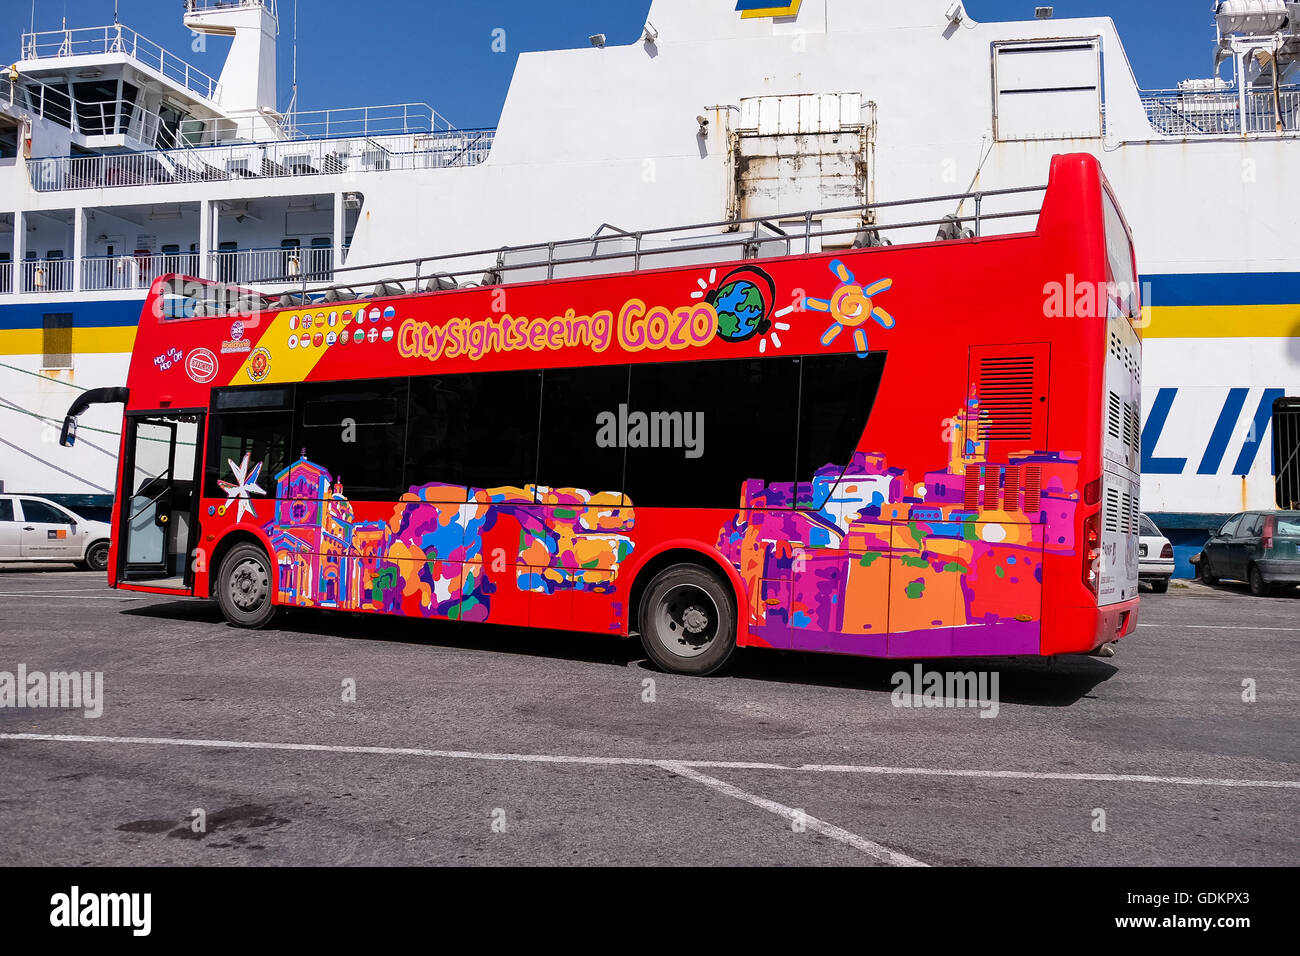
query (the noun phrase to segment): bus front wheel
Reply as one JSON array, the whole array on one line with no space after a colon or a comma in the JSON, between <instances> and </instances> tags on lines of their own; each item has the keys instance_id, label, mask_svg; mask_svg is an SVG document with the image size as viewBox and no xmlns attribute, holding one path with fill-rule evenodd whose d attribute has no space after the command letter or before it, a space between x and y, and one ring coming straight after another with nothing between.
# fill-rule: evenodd
<instances>
[{"instance_id":1,"label":"bus front wheel","mask_svg":"<svg viewBox=\"0 0 1300 956\"><path fill-rule=\"evenodd\" d=\"M715 575L696 565L678 564L667 568L656 576L647 587L640 602L638 618L643 647L652 661L664 671L701 676L717 672L728 663L736 647L736 615L732 594Z\"/></svg>"},{"instance_id":2,"label":"bus front wheel","mask_svg":"<svg viewBox=\"0 0 1300 956\"><path fill-rule=\"evenodd\" d=\"M251 543L243 543L235 546L222 560L218 575L217 601L226 619L237 626L248 628L261 628L270 622L276 610L272 600L270 562L263 548Z\"/></svg>"}]
</instances>

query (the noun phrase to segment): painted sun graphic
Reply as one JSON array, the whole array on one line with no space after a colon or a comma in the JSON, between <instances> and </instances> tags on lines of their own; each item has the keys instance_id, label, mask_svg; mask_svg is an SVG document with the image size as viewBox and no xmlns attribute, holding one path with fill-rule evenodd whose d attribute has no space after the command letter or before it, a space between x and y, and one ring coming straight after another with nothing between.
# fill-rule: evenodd
<instances>
[{"instance_id":1,"label":"painted sun graphic","mask_svg":"<svg viewBox=\"0 0 1300 956\"><path fill-rule=\"evenodd\" d=\"M869 354L869 344L865 325L871 319L885 329L892 329L897 322L890 313L874 304L874 298L892 289L892 279L880 279L865 287L861 286L853 272L839 259L830 264L831 271L840 279L841 284L829 300L809 298L806 305L809 310L829 313L834 320L821 337L821 344L828 347L846 329L852 329L854 343L860 357Z\"/></svg>"}]
</instances>

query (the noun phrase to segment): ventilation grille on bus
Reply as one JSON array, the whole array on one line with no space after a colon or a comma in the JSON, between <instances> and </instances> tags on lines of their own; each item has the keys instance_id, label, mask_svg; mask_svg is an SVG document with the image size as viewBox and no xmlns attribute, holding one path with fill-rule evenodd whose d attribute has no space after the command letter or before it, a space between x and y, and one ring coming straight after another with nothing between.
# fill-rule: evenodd
<instances>
[{"instance_id":1,"label":"ventilation grille on bus","mask_svg":"<svg viewBox=\"0 0 1300 956\"><path fill-rule=\"evenodd\" d=\"M968 511L1002 511L1024 514L1031 517L1038 516L1042 509L1042 467L1037 465L1003 465L984 463L969 465L966 470L964 493L964 508Z\"/></svg>"},{"instance_id":2,"label":"ventilation grille on bus","mask_svg":"<svg viewBox=\"0 0 1300 956\"><path fill-rule=\"evenodd\" d=\"M1117 489L1107 488L1105 496L1104 519L1104 531L1128 535L1135 532L1139 523L1139 499L1132 494L1122 493Z\"/></svg>"},{"instance_id":3,"label":"ventilation grille on bus","mask_svg":"<svg viewBox=\"0 0 1300 956\"><path fill-rule=\"evenodd\" d=\"M1123 345L1119 337L1115 332L1110 332L1110 353L1136 378L1140 378L1140 363L1136 352L1128 346Z\"/></svg>"},{"instance_id":4,"label":"ventilation grille on bus","mask_svg":"<svg viewBox=\"0 0 1300 956\"><path fill-rule=\"evenodd\" d=\"M1035 362L1032 356L1016 357L982 357L979 370L980 438L990 441L1032 441L1035 404Z\"/></svg>"},{"instance_id":5,"label":"ventilation grille on bus","mask_svg":"<svg viewBox=\"0 0 1300 956\"><path fill-rule=\"evenodd\" d=\"M1125 435L1124 440L1127 447L1135 458L1140 458L1141 430L1140 408L1137 403L1126 403Z\"/></svg>"},{"instance_id":6,"label":"ventilation grille on bus","mask_svg":"<svg viewBox=\"0 0 1300 956\"><path fill-rule=\"evenodd\" d=\"M1117 394L1111 390L1108 395L1108 411L1107 422L1109 435L1120 442L1124 439L1125 425L1124 420L1125 416L1123 410L1124 405Z\"/></svg>"}]
</instances>

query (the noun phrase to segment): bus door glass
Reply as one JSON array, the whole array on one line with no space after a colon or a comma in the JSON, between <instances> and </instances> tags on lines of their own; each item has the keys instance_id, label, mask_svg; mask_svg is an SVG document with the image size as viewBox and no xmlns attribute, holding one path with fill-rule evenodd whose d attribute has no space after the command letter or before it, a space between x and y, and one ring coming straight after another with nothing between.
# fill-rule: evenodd
<instances>
[{"instance_id":1,"label":"bus door glass","mask_svg":"<svg viewBox=\"0 0 1300 956\"><path fill-rule=\"evenodd\" d=\"M203 415L152 415L128 416L127 459L122 487L130 493L124 504L118 562L120 579L180 589L192 587L192 572L188 558L193 546L191 539L196 523L198 450L202 435Z\"/></svg>"}]
</instances>

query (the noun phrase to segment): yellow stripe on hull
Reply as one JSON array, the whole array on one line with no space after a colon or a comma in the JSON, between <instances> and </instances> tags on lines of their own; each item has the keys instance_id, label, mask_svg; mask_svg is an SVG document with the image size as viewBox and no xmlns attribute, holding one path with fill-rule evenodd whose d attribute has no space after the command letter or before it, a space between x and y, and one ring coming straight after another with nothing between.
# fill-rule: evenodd
<instances>
[{"instance_id":1,"label":"yellow stripe on hull","mask_svg":"<svg viewBox=\"0 0 1300 956\"><path fill-rule=\"evenodd\" d=\"M73 354L131 353L137 331L136 326L116 327L74 327L71 331L71 350ZM20 329L16 330L0 330L0 355L24 355L43 354L45 350L45 332L41 329Z\"/></svg>"},{"instance_id":2,"label":"yellow stripe on hull","mask_svg":"<svg viewBox=\"0 0 1300 956\"><path fill-rule=\"evenodd\" d=\"M1164 338L1281 338L1300 337L1300 304L1280 305L1155 307L1150 308L1150 324L1143 331L1143 339Z\"/></svg>"}]
</instances>

